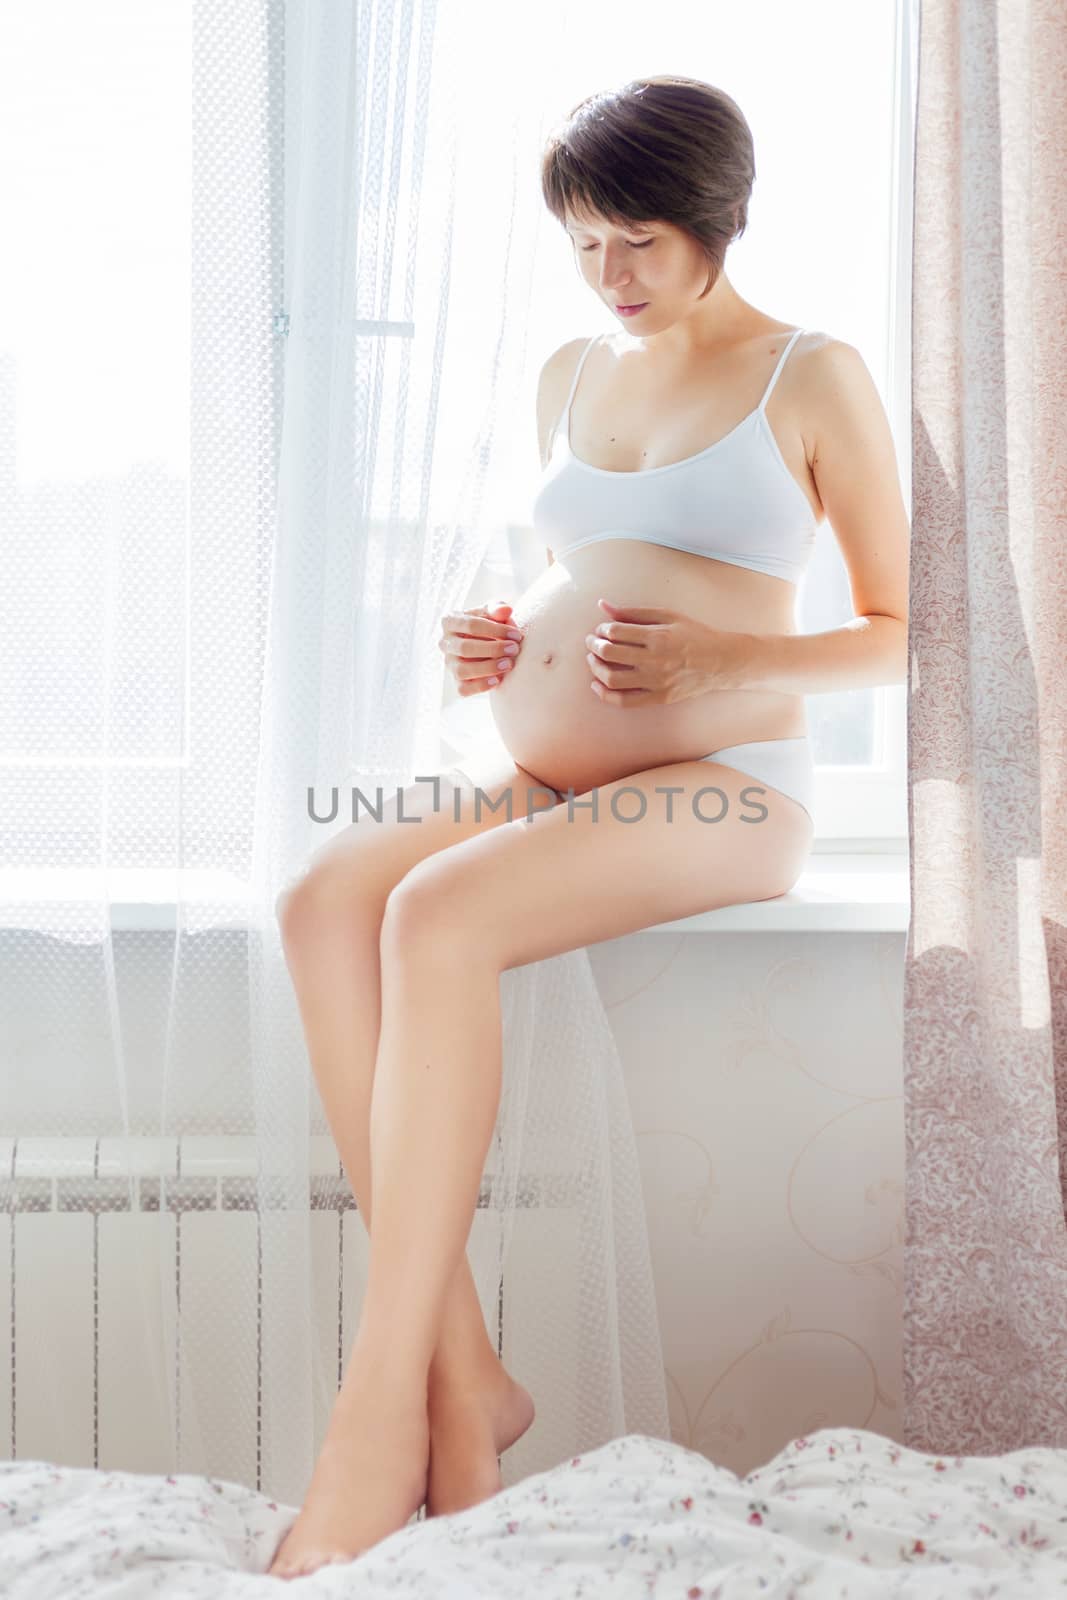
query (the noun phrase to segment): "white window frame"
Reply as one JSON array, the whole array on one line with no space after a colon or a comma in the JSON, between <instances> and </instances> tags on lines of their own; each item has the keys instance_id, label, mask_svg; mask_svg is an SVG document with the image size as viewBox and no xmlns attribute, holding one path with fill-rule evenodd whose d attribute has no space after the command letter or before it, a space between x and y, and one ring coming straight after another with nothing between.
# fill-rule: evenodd
<instances>
[{"instance_id":1,"label":"white window frame","mask_svg":"<svg viewBox=\"0 0 1067 1600\"><path fill-rule=\"evenodd\" d=\"M887 392L884 399L895 446L905 506L912 507L911 290L914 142L920 0L896 0L894 70L895 98L894 143L890 193L890 236L894 244L886 356ZM876 852L907 854L907 683L880 687L874 691L873 760L864 768L821 765L816 768L816 805L818 833L813 849L816 854L860 849Z\"/></svg>"}]
</instances>

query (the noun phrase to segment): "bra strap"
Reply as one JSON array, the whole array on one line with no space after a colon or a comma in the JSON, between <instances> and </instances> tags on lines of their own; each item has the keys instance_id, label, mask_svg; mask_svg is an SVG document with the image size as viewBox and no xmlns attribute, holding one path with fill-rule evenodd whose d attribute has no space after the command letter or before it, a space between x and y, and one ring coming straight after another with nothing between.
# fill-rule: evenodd
<instances>
[{"instance_id":1,"label":"bra strap","mask_svg":"<svg viewBox=\"0 0 1067 1600\"><path fill-rule=\"evenodd\" d=\"M780 357L757 409L761 412L765 407L768 399L774 387L780 372L795 342L805 330L798 327L788 341Z\"/></svg>"},{"instance_id":2,"label":"bra strap","mask_svg":"<svg viewBox=\"0 0 1067 1600\"><path fill-rule=\"evenodd\" d=\"M554 432L558 432L562 425L565 430L566 436L569 442L570 426L570 411L580 374L590 350L602 335L596 334L588 341L578 361L564 408Z\"/></svg>"}]
</instances>

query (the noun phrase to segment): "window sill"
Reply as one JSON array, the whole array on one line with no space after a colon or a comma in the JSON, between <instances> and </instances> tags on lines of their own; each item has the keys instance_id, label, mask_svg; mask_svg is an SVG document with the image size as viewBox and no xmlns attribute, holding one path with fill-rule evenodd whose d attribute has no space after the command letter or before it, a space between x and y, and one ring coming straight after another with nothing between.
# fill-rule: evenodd
<instances>
[{"instance_id":1,"label":"window sill","mask_svg":"<svg viewBox=\"0 0 1067 1600\"><path fill-rule=\"evenodd\" d=\"M792 931L907 932L910 912L909 857L905 854L874 852L866 853L814 853L794 888L788 894L771 899L723 907L690 917L655 925L649 932Z\"/></svg>"},{"instance_id":2,"label":"window sill","mask_svg":"<svg viewBox=\"0 0 1067 1600\"><path fill-rule=\"evenodd\" d=\"M83 928L109 919L111 929L174 929L176 922L176 891L181 883L181 904L192 926L263 926L248 884L223 871L197 870L179 874L162 869L112 869L105 884L98 870L76 869L0 869L0 928L49 930L54 912L64 909L63 925ZM907 931L909 919L909 862L907 854L873 852L837 853L814 853L793 890L774 899L724 907L650 927L647 932L792 931ZM84 909L83 919L71 918L80 904ZM273 904L267 910L267 920L273 921Z\"/></svg>"}]
</instances>

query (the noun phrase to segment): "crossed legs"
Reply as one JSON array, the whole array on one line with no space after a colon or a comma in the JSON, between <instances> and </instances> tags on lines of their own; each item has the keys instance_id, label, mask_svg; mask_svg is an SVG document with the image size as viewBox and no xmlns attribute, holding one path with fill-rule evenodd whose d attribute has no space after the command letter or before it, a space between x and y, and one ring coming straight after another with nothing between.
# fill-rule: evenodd
<instances>
[{"instance_id":1,"label":"crossed legs","mask_svg":"<svg viewBox=\"0 0 1067 1600\"><path fill-rule=\"evenodd\" d=\"M772 791L764 798L768 813L754 824L738 797L751 778L715 763L684 762L647 770L596 790L597 813L562 806L479 831L417 861L388 894L380 930L381 1023L370 1107L372 1230L369 1274L361 1322L330 1431L303 1510L276 1558L278 1571L310 1554L315 1566L336 1551L346 1560L402 1526L417 1507L428 1469L427 1383L446 1318L455 1315L454 1282L461 1265L501 1091L500 974L509 968L712 907L782 895L795 882L811 844L812 820L798 803ZM636 790L648 800L647 814L632 823L634 795L612 802L619 789ZM692 804L695 791L715 784L728 807L705 797L698 815ZM670 815L659 787L672 787Z\"/></svg>"}]
</instances>

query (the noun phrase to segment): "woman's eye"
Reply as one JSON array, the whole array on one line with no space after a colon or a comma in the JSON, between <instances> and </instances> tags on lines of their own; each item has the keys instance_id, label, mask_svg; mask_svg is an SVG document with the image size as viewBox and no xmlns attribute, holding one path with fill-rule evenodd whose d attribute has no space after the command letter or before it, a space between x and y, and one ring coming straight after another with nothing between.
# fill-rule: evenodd
<instances>
[{"instance_id":1,"label":"woman's eye","mask_svg":"<svg viewBox=\"0 0 1067 1600\"><path fill-rule=\"evenodd\" d=\"M627 241L630 248L645 248L651 245L654 241L650 239L641 243L635 243ZM584 247L580 247L583 253L597 247L594 245Z\"/></svg>"}]
</instances>

